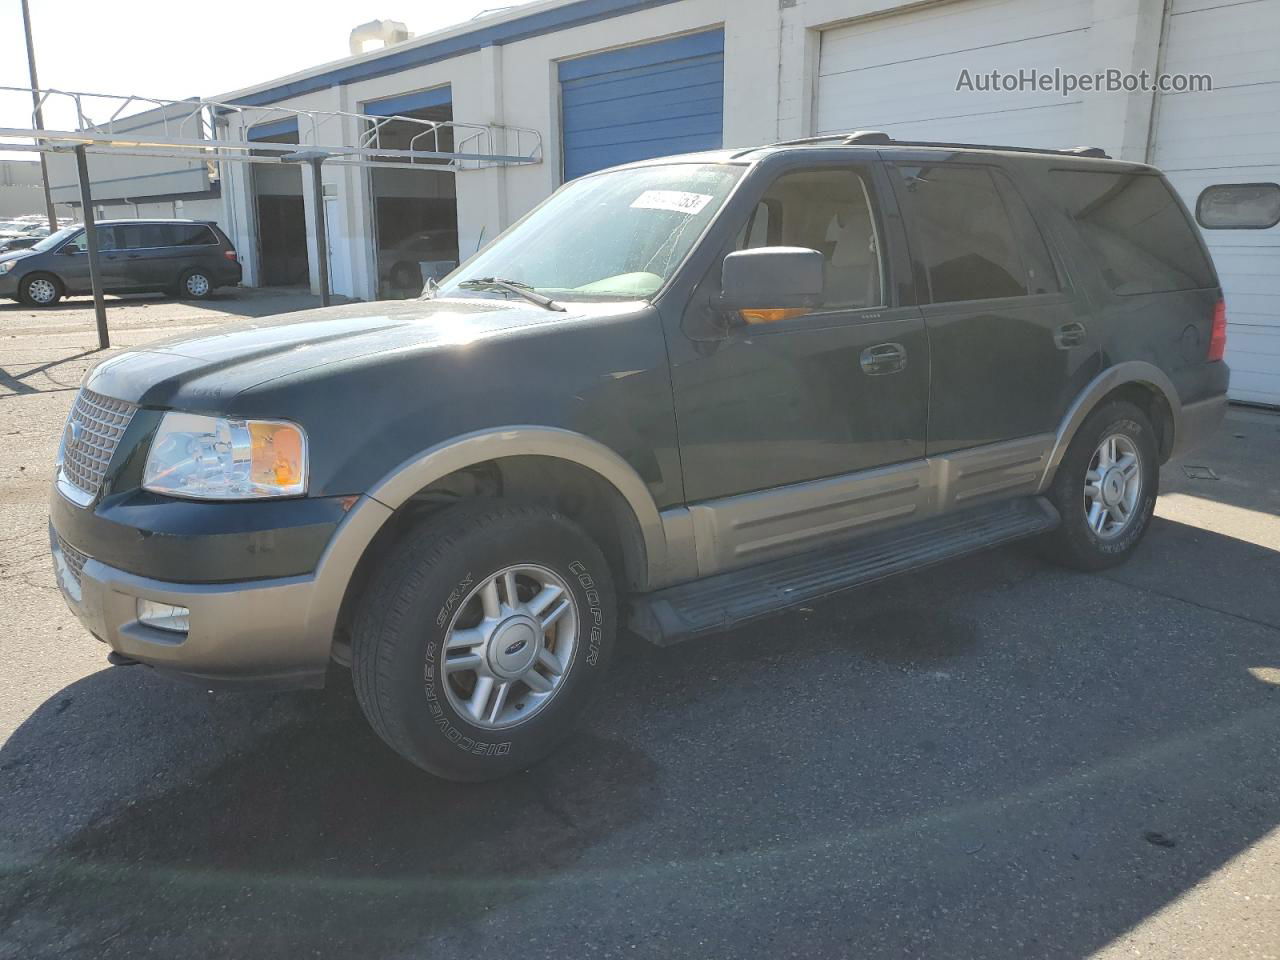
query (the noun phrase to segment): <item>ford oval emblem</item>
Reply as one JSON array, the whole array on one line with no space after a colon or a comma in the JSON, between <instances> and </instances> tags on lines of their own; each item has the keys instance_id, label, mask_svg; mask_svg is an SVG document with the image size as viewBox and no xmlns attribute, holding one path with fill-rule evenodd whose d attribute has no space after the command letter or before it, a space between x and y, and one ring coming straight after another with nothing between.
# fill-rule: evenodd
<instances>
[{"instance_id":1,"label":"ford oval emblem","mask_svg":"<svg viewBox=\"0 0 1280 960\"><path fill-rule=\"evenodd\" d=\"M518 653L526 647L528 643L528 640L523 638L514 642L505 649L504 656L512 656Z\"/></svg>"}]
</instances>

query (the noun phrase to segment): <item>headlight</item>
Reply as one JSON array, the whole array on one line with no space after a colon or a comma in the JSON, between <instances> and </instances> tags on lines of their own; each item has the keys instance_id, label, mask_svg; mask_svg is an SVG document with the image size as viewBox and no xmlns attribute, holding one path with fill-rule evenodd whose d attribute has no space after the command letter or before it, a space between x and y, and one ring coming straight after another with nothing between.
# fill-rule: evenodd
<instances>
[{"instance_id":1,"label":"headlight","mask_svg":"<svg viewBox=\"0 0 1280 960\"><path fill-rule=\"evenodd\" d=\"M165 414L154 438L144 470L143 487L150 491L177 497L218 500L235 500L302 495L307 491L307 442L305 432L298 425L282 421L236 420L173 412Z\"/></svg>"},{"instance_id":2,"label":"headlight","mask_svg":"<svg viewBox=\"0 0 1280 960\"><path fill-rule=\"evenodd\" d=\"M0 275L3 275L7 273L12 269L13 264L12 260L8 262L0 262Z\"/></svg>"}]
</instances>

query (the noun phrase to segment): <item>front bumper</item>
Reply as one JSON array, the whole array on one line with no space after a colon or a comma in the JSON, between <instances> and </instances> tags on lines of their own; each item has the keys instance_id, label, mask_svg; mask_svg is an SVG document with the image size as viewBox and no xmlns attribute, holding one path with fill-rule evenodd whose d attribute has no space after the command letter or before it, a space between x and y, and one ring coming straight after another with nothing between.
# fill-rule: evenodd
<instances>
[{"instance_id":1,"label":"front bumper","mask_svg":"<svg viewBox=\"0 0 1280 960\"><path fill-rule=\"evenodd\" d=\"M361 497L338 528L313 574L233 582L195 583L165 581L120 570L80 551L50 526L51 548L58 583L70 608L92 634L122 656L175 675L208 684L278 688L323 686L343 596L360 556L391 511L378 502ZM160 629L138 620L139 599L188 608L189 630L182 632Z\"/></svg>"}]
</instances>

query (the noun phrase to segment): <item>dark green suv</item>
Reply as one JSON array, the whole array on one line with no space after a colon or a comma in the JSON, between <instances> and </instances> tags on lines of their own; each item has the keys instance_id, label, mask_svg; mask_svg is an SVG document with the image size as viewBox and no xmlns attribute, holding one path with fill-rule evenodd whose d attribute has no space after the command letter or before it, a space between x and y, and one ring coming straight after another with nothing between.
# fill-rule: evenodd
<instances>
[{"instance_id":1,"label":"dark green suv","mask_svg":"<svg viewBox=\"0 0 1280 960\"><path fill-rule=\"evenodd\" d=\"M570 731L603 676L621 624L659 644L718 630L831 592L1022 537L1037 536L1062 562L1090 571L1121 562L1137 547L1154 511L1160 464L1214 430L1227 406L1223 294L1196 228L1162 176L1149 166L1111 161L1091 150L1047 151L900 142L864 134L636 163L573 180L418 301L350 305L263 320L118 355L90 372L77 398L62 443L51 510L54 564L72 608L118 663L139 663L206 682L317 686L347 665L367 718L390 745L424 769L458 780L495 777L534 762Z\"/></svg>"}]
</instances>

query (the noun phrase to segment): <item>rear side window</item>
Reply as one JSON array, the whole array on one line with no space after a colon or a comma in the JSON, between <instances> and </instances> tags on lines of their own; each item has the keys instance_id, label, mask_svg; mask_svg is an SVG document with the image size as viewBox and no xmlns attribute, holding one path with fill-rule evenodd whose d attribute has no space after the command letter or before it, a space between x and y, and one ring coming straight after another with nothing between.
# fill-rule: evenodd
<instances>
[{"instance_id":1,"label":"rear side window","mask_svg":"<svg viewBox=\"0 0 1280 960\"><path fill-rule=\"evenodd\" d=\"M1020 241L992 172L985 167L947 164L898 167L912 226L926 268L931 301L937 303L1026 296L1031 292L1043 292L1051 270L1046 252L1042 253L1038 281L1033 287L1022 254ZM1036 237L1043 252L1043 240ZM1051 289L1058 288L1054 277Z\"/></svg>"},{"instance_id":2,"label":"rear side window","mask_svg":"<svg viewBox=\"0 0 1280 960\"><path fill-rule=\"evenodd\" d=\"M219 241L210 228L202 224L174 224L165 226L172 238L167 245L187 246L216 245Z\"/></svg>"},{"instance_id":3,"label":"rear side window","mask_svg":"<svg viewBox=\"0 0 1280 960\"><path fill-rule=\"evenodd\" d=\"M1091 251L1107 285L1117 294L1128 295L1202 288L1215 284L1213 271L1193 227L1168 185L1157 174L1074 170L1057 170L1050 172L1055 194L1060 198Z\"/></svg>"}]
</instances>

